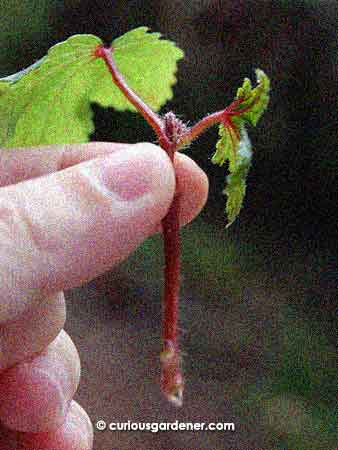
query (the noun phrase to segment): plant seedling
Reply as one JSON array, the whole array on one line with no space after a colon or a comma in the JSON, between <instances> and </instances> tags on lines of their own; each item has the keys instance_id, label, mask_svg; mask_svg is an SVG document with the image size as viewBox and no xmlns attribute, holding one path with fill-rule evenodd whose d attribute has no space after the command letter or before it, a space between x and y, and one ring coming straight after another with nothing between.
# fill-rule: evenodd
<instances>
[{"instance_id":1,"label":"plant seedling","mask_svg":"<svg viewBox=\"0 0 338 450\"><path fill-rule=\"evenodd\" d=\"M249 79L245 79L231 104L224 109L208 115L190 128L171 111L161 116L156 112L172 95L171 86L176 82L175 75L177 61L183 57L183 52L172 42L160 39L160 33L147 33L148 27L139 27L114 40L111 46L105 46L99 38L93 35L75 35L51 48L47 55L28 68L0 80L0 147L15 147L88 142L90 134L94 131L90 102L96 102L105 107L112 106L118 110L138 111L154 130L160 146L169 156L173 163L176 151L183 149L212 125L219 124L219 136L212 162L221 166L227 161L229 165L229 174L224 192L227 196L226 209L229 225L235 220L241 208L246 188L245 182L252 155L250 142L245 127L247 123L255 126L267 106L269 98L269 79L262 70L256 69L257 86L253 89ZM162 350L160 355L161 371L161 389L166 398L176 406L182 406L184 382L181 370L181 361L178 337L178 308L180 265L180 248L179 221L180 197L177 193L162 223L163 227L165 262L165 280L163 306Z\"/></svg>"}]
</instances>

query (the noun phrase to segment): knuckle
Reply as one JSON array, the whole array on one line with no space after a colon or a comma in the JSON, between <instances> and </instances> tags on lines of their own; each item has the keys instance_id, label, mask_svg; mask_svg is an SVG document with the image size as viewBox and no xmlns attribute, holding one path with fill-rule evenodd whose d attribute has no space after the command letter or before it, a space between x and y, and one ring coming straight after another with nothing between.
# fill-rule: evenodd
<instances>
[{"instance_id":1,"label":"knuckle","mask_svg":"<svg viewBox=\"0 0 338 450\"><path fill-rule=\"evenodd\" d=\"M7 199L0 199L0 239L2 243L8 242L6 243L13 245L14 241L17 249L24 247L26 251L35 248L35 249L39 248L39 243L37 238L37 234L32 222L27 214L11 200L6 198Z\"/></svg>"}]
</instances>

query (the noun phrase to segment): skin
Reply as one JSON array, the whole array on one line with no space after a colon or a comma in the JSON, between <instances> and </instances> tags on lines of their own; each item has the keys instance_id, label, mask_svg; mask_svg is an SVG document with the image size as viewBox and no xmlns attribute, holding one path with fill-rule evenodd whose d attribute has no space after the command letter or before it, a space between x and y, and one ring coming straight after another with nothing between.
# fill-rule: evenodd
<instances>
[{"instance_id":1,"label":"skin","mask_svg":"<svg viewBox=\"0 0 338 450\"><path fill-rule=\"evenodd\" d=\"M155 145L146 143L132 145L95 142L87 144L0 150L0 424L0 448L47 450L90 450L93 444L93 428L85 411L73 400L80 378L80 358L71 339L63 329L66 316L64 290L81 285L110 269L128 256L148 237L161 230L161 222L171 204L175 190L175 172L179 181L181 204L180 225L188 224L200 211L206 202L208 191L208 181L204 172L187 156L177 153L175 157L175 171L166 153Z\"/></svg>"}]
</instances>

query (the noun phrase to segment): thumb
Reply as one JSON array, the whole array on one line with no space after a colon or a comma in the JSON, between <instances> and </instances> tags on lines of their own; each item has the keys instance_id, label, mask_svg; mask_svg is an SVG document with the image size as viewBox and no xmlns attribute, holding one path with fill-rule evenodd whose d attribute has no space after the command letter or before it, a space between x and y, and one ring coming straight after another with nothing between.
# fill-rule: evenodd
<instances>
[{"instance_id":1,"label":"thumb","mask_svg":"<svg viewBox=\"0 0 338 450\"><path fill-rule=\"evenodd\" d=\"M9 319L21 312L36 298L42 298L46 295L82 284L109 269L115 264L126 257L147 237L156 231L159 223L168 210L175 191L175 174L170 160L166 153L152 144L137 144L115 152L110 155L81 163L60 171L0 189L0 242L5 243L1 250L0 267L0 286L1 322Z\"/></svg>"}]
</instances>

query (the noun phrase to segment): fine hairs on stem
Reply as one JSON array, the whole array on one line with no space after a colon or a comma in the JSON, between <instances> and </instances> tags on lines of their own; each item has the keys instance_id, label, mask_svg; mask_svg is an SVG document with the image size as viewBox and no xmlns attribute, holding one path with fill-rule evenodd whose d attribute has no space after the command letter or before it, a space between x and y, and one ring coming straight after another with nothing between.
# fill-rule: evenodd
<instances>
[{"instance_id":1,"label":"fine hairs on stem","mask_svg":"<svg viewBox=\"0 0 338 450\"><path fill-rule=\"evenodd\" d=\"M111 74L114 83L134 106L154 130L160 147L166 152L174 165L174 156L176 151L188 145L209 127L216 124L221 124L228 135L228 140L226 144L221 140L221 145L218 144L223 154L217 153L214 156L216 163L223 164L224 160L232 157L234 167L238 162L242 164L241 160L236 158L236 151L240 146L241 139L246 133L242 123L245 119L255 125L260 115L266 107L267 102L268 80L263 72L257 70L258 77L265 78L256 90L251 90L250 80L246 79L236 98L229 106L222 110L208 115L190 128L171 111L162 116L157 114L129 87L116 65L113 58L115 48L98 45L94 53L95 57L102 58ZM162 350L160 354L161 372L161 390L165 397L175 406L182 406L183 400L184 381L181 369L181 355L179 346L178 325L180 274L180 258L181 248L179 228L180 194L175 194L167 214L162 221L163 231L165 262L165 279L163 301L162 340ZM247 170L246 166L239 166L243 174ZM238 207L231 212L235 217L238 213ZM232 151L230 156L226 154L230 147ZM256 116L249 115L253 111ZM177 187L179 181L176 179Z\"/></svg>"}]
</instances>

